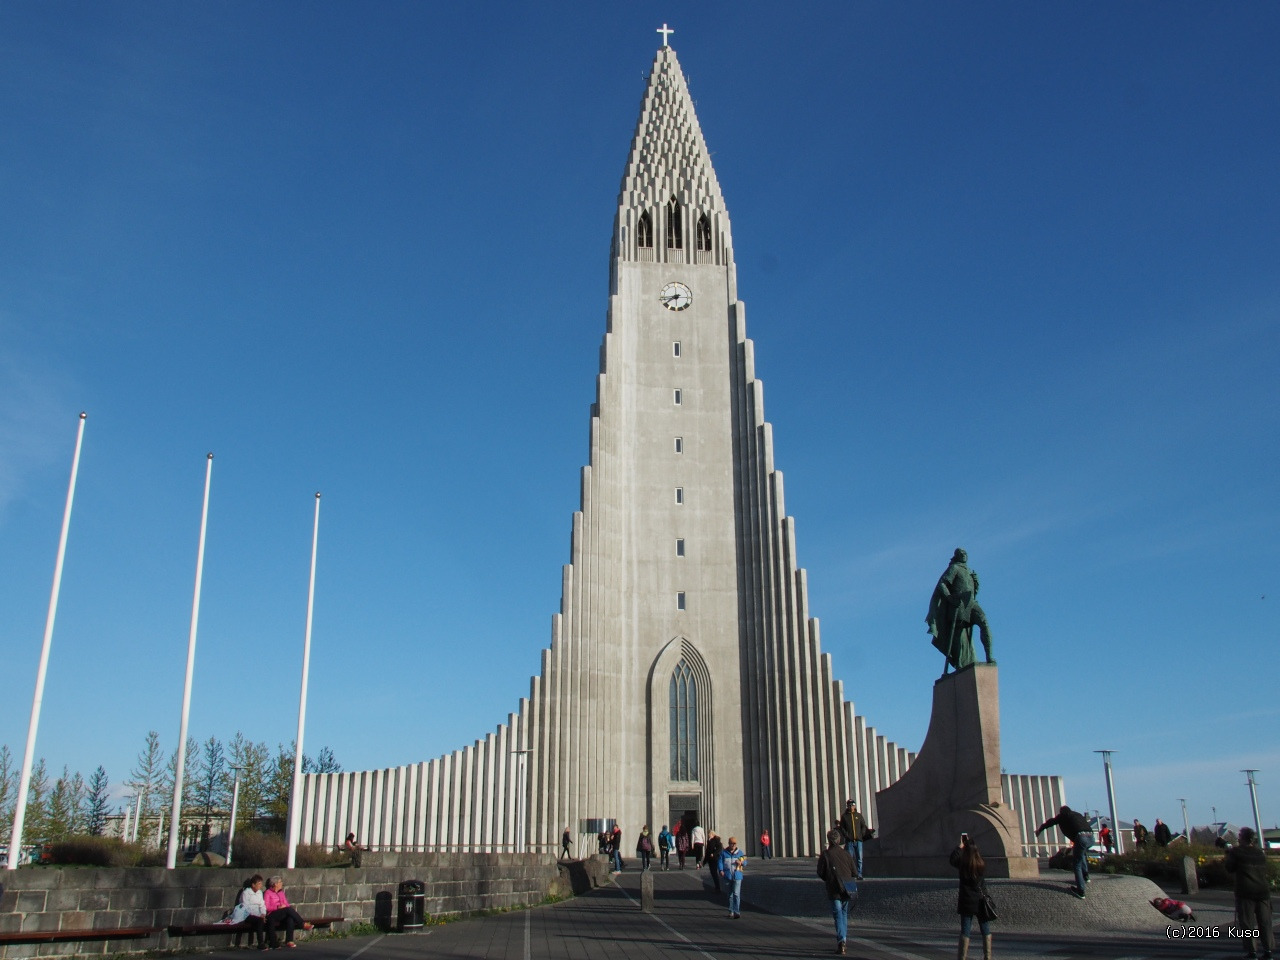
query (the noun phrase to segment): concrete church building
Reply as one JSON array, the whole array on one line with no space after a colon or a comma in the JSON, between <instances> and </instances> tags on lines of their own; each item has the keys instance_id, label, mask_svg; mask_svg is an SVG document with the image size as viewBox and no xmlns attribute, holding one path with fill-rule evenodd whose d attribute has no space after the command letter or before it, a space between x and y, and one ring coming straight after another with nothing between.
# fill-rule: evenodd
<instances>
[{"instance_id":1,"label":"concrete church building","mask_svg":"<svg viewBox=\"0 0 1280 960\"><path fill-rule=\"evenodd\" d=\"M622 180L613 232L608 315L590 427L590 456L581 478L581 508L572 517L571 562L563 568L561 605L528 698L483 740L432 761L377 771L308 776L303 796L301 842L336 844L350 831L375 848L485 850L556 847L565 825L571 825L579 853L588 851L587 818L617 818L629 853L640 828L695 818L723 835L735 832L753 852L762 827L771 830L777 855L813 855L825 847L823 836L851 796L876 824L875 793L903 775L915 755L881 736L856 713L820 644L818 622L809 615L805 572L797 566L795 524L785 513L782 474L774 468L772 439L737 286L729 217L680 65L664 38L651 71ZM1060 778L1005 778L1006 802L1022 811L1023 836L1063 800Z\"/></svg>"}]
</instances>

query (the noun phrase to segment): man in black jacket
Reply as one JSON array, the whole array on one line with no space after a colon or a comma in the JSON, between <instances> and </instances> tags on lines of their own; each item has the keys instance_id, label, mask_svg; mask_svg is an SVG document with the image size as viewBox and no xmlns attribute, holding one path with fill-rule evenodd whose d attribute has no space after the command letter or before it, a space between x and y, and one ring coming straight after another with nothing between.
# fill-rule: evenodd
<instances>
[{"instance_id":1,"label":"man in black jacket","mask_svg":"<svg viewBox=\"0 0 1280 960\"><path fill-rule=\"evenodd\" d=\"M1236 920L1244 930L1257 932L1256 940L1262 948L1262 960L1271 960L1275 947L1272 904L1267 874L1268 866L1266 855L1258 845L1255 831L1248 827L1240 829L1238 846L1228 850L1225 856L1225 866L1228 872L1234 874L1235 888ZM1245 958L1257 957L1254 944L1255 937L1247 933Z\"/></svg>"},{"instance_id":2,"label":"man in black jacket","mask_svg":"<svg viewBox=\"0 0 1280 960\"><path fill-rule=\"evenodd\" d=\"M831 902L837 941L836 952L841 955L846 954L847 925L850 902L849 886L854 883L854 861L842 845L844 835L840 829L833 829L827 833L828 848L819 858L817 864L817 874L824 882L828 898Z\"/></svg>"},{"instance_id":3,"label":"man in black jacket","mask_svg":"<svg viewBox=\"0 0 1280 960\"><path fill-rule=\"evenodd\" d=\"M1075 895L1081 899L1085 898L1085 884L1089 881L1087 855L1088 847L1094 843L1094 836L1088 820L1081 814L1063 804L1057 816L1046 821L1034 831L1037 836L1046 829L1055 825L1073 843L1073 863L1076 881L1074 888Z\"/></svg>"},{"instance_id":4,"label":"man in black jacket","mask_svg":"<svg viewBox=\"0 0 1280 960\"><path fill-rule=\"evenodd\" d=\"M842 833L846 851L854 862L857 880L863 879L863 841L868 837L868 828L853 799L848 799L838 826Z\"/></svg>"}]
</instances>

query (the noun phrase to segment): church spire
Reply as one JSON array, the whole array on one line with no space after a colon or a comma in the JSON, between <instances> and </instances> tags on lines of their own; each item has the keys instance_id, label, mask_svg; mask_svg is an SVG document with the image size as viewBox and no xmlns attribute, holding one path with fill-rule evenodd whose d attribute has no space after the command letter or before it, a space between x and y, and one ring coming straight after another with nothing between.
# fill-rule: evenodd
<instances>
[{"instance_id":1,"label":"church spire","mask_svg":"<svg viewBox=\"0 0 1280 960\"><path fill-rule=\"evenodd\" d=\"M619 260L732 265L731 231L721 192L681 67L664 34L664 45L656 52L621 185L614 240L614 257Z\"/></svg>"}]
</instances>

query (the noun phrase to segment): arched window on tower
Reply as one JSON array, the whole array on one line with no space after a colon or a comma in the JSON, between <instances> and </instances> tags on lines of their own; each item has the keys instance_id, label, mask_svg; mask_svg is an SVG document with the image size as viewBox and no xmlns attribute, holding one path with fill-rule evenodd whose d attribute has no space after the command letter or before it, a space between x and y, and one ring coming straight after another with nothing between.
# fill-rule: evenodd
<instances>
[{"instance_id":1,"label":"arched window on tower","mask_svg":"<svg viewBox=\"0 0 1280 960\"><path fill-rule=\"evenodd\" d=\"M696 251L712 251L712 234L710 221L708 215L704 214L699 217L696 227Z\"/></svg>"},{"instance_id":2,"label":"arched window on tower","mask_svg":"<svg viewBox=\"0 0 1280 960\"><path fill-rule=\"evenodd\" d=\"M648 212L644 212L639 219L637 229L637 245L641 248L651 248L653 245L653 230L652 217Z\"/></svg>"},{"instance_id":3,"label":"arched window on tower","mask_svg":"<svg viewBox=\"0 0 1280 960\"><path fill-rule=\"evenodd\" d=\"M698 780L697 729L697 689L693 673L688 663L682 658L674 669L670 685L670 778L676 781L694 781Z\"/></svg>"},{"instance_id":4,"label":"arched window on tower","mask_svg":"<svg viewBox=\"0 0 1280 960\"><path fill-rule=\"evenodd\" d=\"M673 195L666 208L666 246L671 249L683 249L683 239L681 210L677 200Z\"/></svg>"}]
</instances>

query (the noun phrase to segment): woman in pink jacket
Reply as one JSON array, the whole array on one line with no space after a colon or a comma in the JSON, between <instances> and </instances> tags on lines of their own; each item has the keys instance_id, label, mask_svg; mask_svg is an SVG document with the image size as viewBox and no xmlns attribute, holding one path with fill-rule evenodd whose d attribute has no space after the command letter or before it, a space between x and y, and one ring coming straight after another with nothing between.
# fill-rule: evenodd
<instances>
[{"instance_id":1,"label":"woman in pink jacket","mask_svg":"<svg viewBox=\"0 0 1280 960\"><path fill-rule=\"evenodd\" d=\"M294 936L296 929L311 930L314 926L306 921L289 902L283 890L283 879L277 875L269 879L264 897L266 912L266 931L269 946L273 949L279 946L276 932L282 924L285 929L286 937L284 946L290 948L296 947Z\"/></svg>"}]
</instances>

